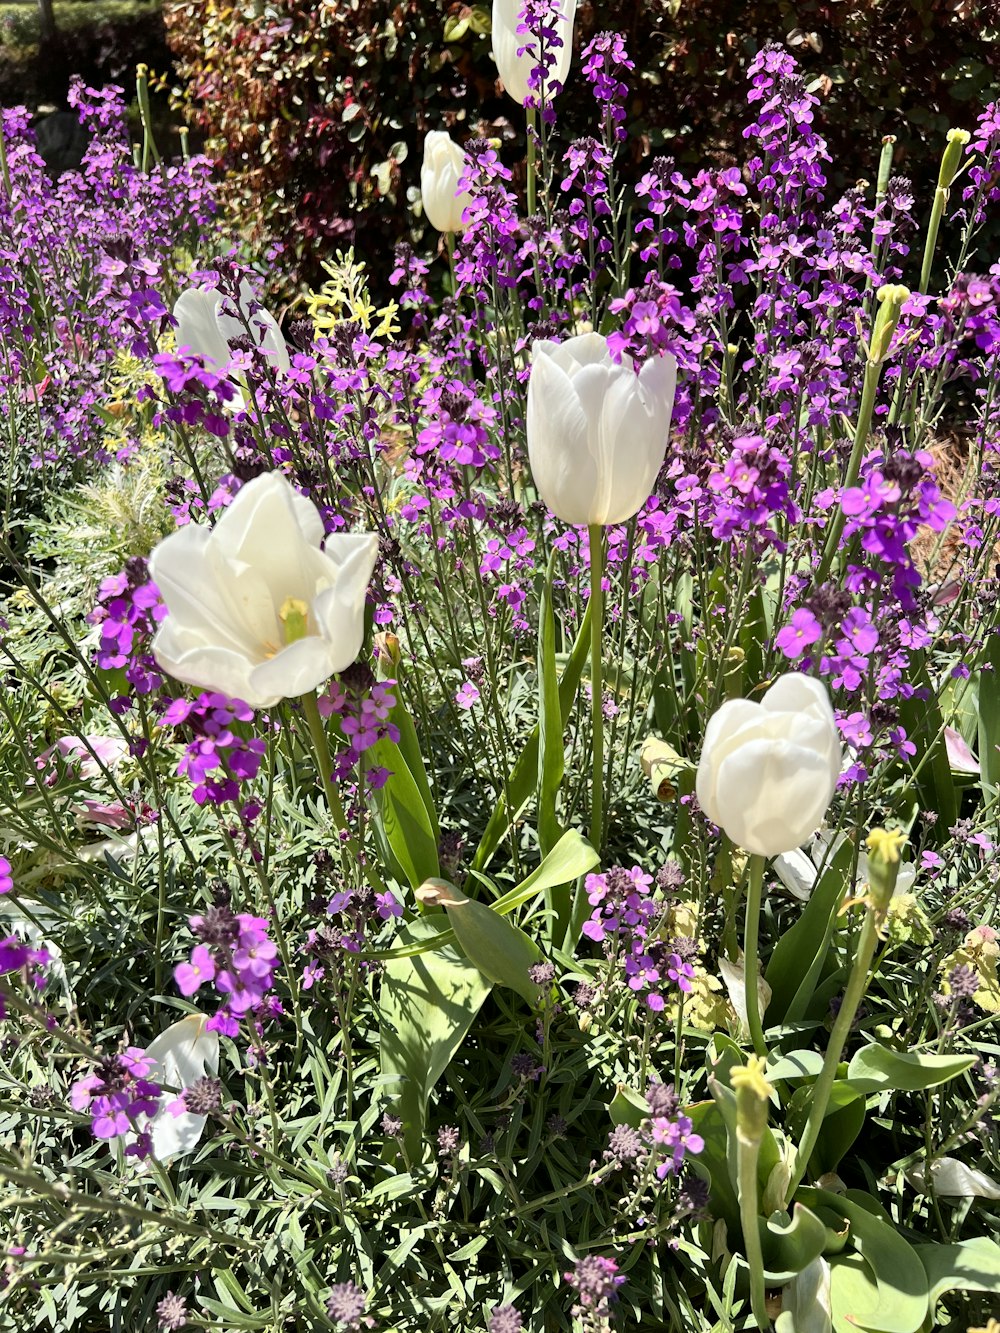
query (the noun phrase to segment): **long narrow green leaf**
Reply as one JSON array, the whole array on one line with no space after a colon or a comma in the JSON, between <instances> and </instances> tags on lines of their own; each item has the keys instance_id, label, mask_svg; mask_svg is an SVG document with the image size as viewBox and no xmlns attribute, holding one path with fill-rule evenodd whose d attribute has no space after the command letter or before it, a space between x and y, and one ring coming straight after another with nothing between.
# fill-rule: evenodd
<instances>
[{"instance_id":1,"label":"long narrow green leaf","mask_svg":"<svg viewBox=\"0 0 1000 1333\"><path fill-rule=\"evenodd\" d=\"M547 570L540 611L540 621L537 656L539 704L538 715L539 745L537 772L537 830L540 849L544 857L558 841L563 832L556 818L556 799L564 776L564 721L561 708L556 668L555 627L551 593L555 556L553 551ZM563 929L568 918L568 896L563 917ZM562 904L556 904L557 912Z\"/></svg>"},{"instance_id":2,"label":"long narrow green leaf","mask_svg":"<svg viewBox=\"0 0 1000 1333\"><path fill-rule=\"evenodd\" d=\"M539 750L540 728L536 725L511 771L506 784L506 794L501 793L473 859L472 868L478 872L484 869L501 843L509 825L530 798L536 784ZM590 608L588 604L559 685L559 704L564 726L567 722L589 652Z\"/></svg>"}]
</instances>

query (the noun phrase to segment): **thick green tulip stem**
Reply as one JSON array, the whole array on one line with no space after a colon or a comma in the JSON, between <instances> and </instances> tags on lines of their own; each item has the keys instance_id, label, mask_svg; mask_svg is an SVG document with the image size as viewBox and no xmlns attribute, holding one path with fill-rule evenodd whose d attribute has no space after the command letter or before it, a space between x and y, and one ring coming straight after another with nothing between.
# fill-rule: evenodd
<instances>
[{"instance_id":1,"label":"thick green tulip stem","mask_svg":"<svg viewBox=\"0 0 1000 1333\"><path fill-rule=\"evenodd\" d=\"M533 107L526 109L527 139L527 181L526 185L527 201L527 212L529 217L534 215L536 208L536 178L537 174L536 155L536 144L537 110Z\"/></svg>"},{"instance_id":2,"label":"thick green tulip stem","mask_svg":"<svg viewBox=\"0 0 1000 1333\"><path fill-rule=\"evenodd\" d=\"M765 857L753 854L750 860L746 907L744 939L744 981L746 1014L751 1039L756 1055L763 1057L767 1054L760 1013L758 979L758 942Z\"/></svg>"},{"instance_id":3,"label":"thick green tulip stem","mask_svg":"<svg viewBox=\"0 0 1000 1333\"><path fill-rule=\"evenodd\" d=\"M745 1254L750 1276L751 1308L758 1327L762 1330L770 1328L770 1320L767 1313L763 1258L759 1226L760 1205L758 1179L758 1163L762 1141L767 1129L769 1097L773 1090L764 1077L765 1062L763 1058L751 1057L745 1066L737 1066L731 1071L730 1078L736 1105L737 1188Z\"/></svg>"},{"instance_id":4,"label":"thick green tulip stem","mask_svg":"<svg viewBox=\"0 0 1000 1333\"><path fill-rule=\"evenodd\" d=\"M856 1012L865 992L869 972L878 942L877 916L873 910L866 908L866 916L847 988L830 1037L822 1069L813 1087L808 1118L795 1153L794 1166L786 1193L786 1203L790 1203L807 1170L809 1161L817 1142L828 1107L839 1064Z\"/></svg>"},{"instance_id":5,"label":"thick green tulip stem","mask_svg":"<svg viewBox=\"0 0 1000 1333\"><path fill-rule=\"evenodd\" d=\"M737 1176L740 1217L750 1281L751 1308L759 1329L764 1330L770 1328L770 1320L767 1313L765 1285L763 1274L764 1266L758 1222L758 1186L757 1177L760 1143L749 1141L737 1134Z\"/></svg>"},{"instance_id":6,"label":"thick green tulip stem","mask_svg":"<svg viewBox=\"0 0 1000 1333\"><path fill-rule=\"evenodd\" d=\"M319 712L315 690L301 697L301 703L308 727L328 807L335 827L345 835L343 843L351 858L357 863L369 885L379 894L385 890L374 870L363 857L361 850L349 829L345 811L332 776L333 766L324 724Z\"/></svg>"},{"instance_id":7,"label":"thick green tulip stem","mask_svg":"<svg viewBox=\"0 0 1000 1333\"><path fill-rule=\"evenodd\" d=\"M590 564L592 740L591 843L599 853L603 842L603 800L604 766L602 639L603 619L603 584L604 562L603 529L599 524L588 527Z\"/></svg>"}]
</instances>

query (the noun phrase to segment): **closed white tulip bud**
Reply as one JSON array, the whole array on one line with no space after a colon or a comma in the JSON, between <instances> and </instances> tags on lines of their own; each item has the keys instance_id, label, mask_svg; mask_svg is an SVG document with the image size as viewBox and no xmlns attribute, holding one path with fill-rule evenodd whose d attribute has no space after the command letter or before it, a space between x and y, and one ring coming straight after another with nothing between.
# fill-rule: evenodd
<instances>
[{"instance_id":1,"label":"closed white tulip bud","mask_svg":"<svg viewBox=\"0 0 1000 1333\"><path fill-rule=\"evenodd\" d=\"M290 365L287 347L276 320L266 309L258 308L251 313L254 303L253 289L245 279L239 288L239 306L242 319L233 312L233 302L216 289L190 288L181 293L172 311L177 324L175 339L178 348L186 348L201 355L207 364L221 374L226 374L232 358L232 341L249 336L244 319L252 332L257 345L267 354L272 365L285 372Z\"/></svg>"},{"instance_id":2,"label":"closed white tulip bud","mask_svg":"<svg viewBox=\"0 0 1000 1333\"><path fill-rule=\"evenodd\" d=\"M832 798L841 769L841 743L828 693L819 680L792 672L778 678L758 703L739 698L724 702L708 722L696 780L697 799L707 817L722 828L736 845L756 855L775 856L801 846L820 824Z\"/></svg>"},{"instance_id":3,"label":"closed white tulip bud","mask_svg":"<svg viewBox=\"0 0 1000 1333\"><path fill-rule=\"evenodd\" d=\"M466 168L466 157L461 147L444 131L431 131L425 137L423 162L421 170L421 196L425 215L437 230L446 233L462 230L462 213L473 197L467 190L458 191L458 183Z\"/></svg>"},{"instance_id":4,"label":"closed white tulip bud","mask_svg":"<svg viewBox=\"0 0 1000 1333\"><path fill-rule=\"evenodd\" d=\"M149 568L168 610L151 645L158 664L174 678L204 689L216 690L258 708L309 692L356 660L363 642L366 593L379 549L376 534L331 534L324 545L324 527L314 504L296 492L280 473L272 472L255 478L242 487L213 529L193 523L168 536L153 550Z\"/></svg>"},{"instance_id":5,"label":"closed white tulip bud","mask_svg":"<svg viewBox=\"0 0 1000 1333\"><path fill-rule=\"evenodd\" d=\"M676 385L676 360L669 353L648 359L637 376L627 354L618 365L612 361L606 338L593 331L558 343L540 339L533 344L527 402L527 443L533 479L542 500L557 517L572 525L608 525L623 522L636 514L650 494L665 457Z\"/></svg>"},{"instance_id":6,"label":"closed white tulip bud","mask_svg":"<svg viewBox=\"0 0 1000 1333\"><path fill-rule=\"evenodd\" d=\"M529 96L550 100L552 95L551 85L555 80L562 86L566 81L572 57L573 31L577 0L550 0L551 15L544 26L555 30L562 45L557 47L537 33L517 31L524 0L493 0L492 19L493 56L501 79L508 94L522 105ZM543 54L554 58L554 64L548 65L542 88L533 90L528 85L529 76L542 62Z\"/></svg>"}]
</instances>

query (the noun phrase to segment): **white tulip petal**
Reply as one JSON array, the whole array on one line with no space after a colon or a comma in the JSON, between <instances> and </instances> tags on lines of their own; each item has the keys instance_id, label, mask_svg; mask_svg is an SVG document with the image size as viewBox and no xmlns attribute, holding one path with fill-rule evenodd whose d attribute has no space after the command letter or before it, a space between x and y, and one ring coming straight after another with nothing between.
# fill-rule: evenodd
<instances>
[{"instance_id":1,"label":"white tulip petal","mask_svg":"<svg viewBox=\"0 0 1000 1333\"><path fill-rule=\"evenodd\" d=\"M905 1177L918 1193L929 1194L933 1188L935 1195L966 1198L979 1197L994 1200L1000 1199L1000 1182L983 1172L969 1166L957 1158L945 1156L932 1163L930 1174L930 1185L927 1181L927 1173L923 1165L916 1166L905 1172Z\"/></svg>"},{"instance_id":2,"label":"white tulip petal","mask_svg":"<svg viewBox=\"0 0 1000 1333\"><path fill-rule=\"evenodd\" d=\"M173 315L177 323L175 339L178 350L186 349L200 355L206 363L223 373L230 360L230 351L227 341L219 331L216 321L216 311L219 299L218 293L211 289L189 288L178 297L173 309Z\"/></svg>"},{"instance_id":3,"label":"white tulip petal","mask_svg":"<svg viewBox=\"0 0 1000 1333\"><path fill-rule=\"evenodd\" d=\"M535 484L542 499L557 517L570 524L585 525L590 522L593 497L598 481L597 462L588 449L588 421L568 375L555 361L542 357L534 362L528 387L527 424L529 459Z\"/></svg>"},{"instance_id":4,"label":"white tulip petal","mask_svg":"<svg viewBox=\"0 0 1000 1333\"><path fill-rule=\"evenodd\" d=\"M201 1138L207 1117L185 1111L175 1116L168 1108L182 1091L204 1077L216 1077L219 1065L219 1041L217 1032L204 1030L205 1019L203 1015L189 1015L164 1031L147 1047L146 1054L157 1063L150 1077L179 1091L163 1093L156 1114L150 1118L140 1117L137 1128L151 1133L152 1155L159 1161L167 1163L193 1150Z\"/></svg>"},{"instance_id":5,"label":"white tulip petal","mask_svg":"<svg viewBox=\"0 0 1000 1333\"><path fill-rule=\"evenodd\" d=\"M212 531L200 525L188 524L160 542L151 555L149 563L150 576L170 610L170 615L161 625L154 643L154 656L159 642L163 651L168 652L167 644L173 634L183 628L208 631L214 642L238 653L251 652L253 642L232 606L233 599L224 581L220 580L211 545ZM174 625L170 635L163 635L163 631L172 619Z\"/></svg>"},{"instance_id":6,"label":"white tulip petal","mask_svg":"<svg viewBox=\"0 0 1000 1333\"><path fill-rule=\"evenodd\" d=\"M780 881L793 897L805 902L810 898L817 879L817 867L809 856L799 849L795 848L776 856L773 863L773 868Z\"/></svg>"},{"instance_id":7,"label":"white tulip petal","mask_svg":"<svg viewBox=\"0 0 1000 1333\"><path fill-rule=\"evenodd\" d=\"M227 347L235 340L252 336L255 343L267 354L272 365L283 371L288 371L290 363L286 344L274 317L256 301L253 289L248 280L242 279L239 291L240 317L233 313L233 304L230 298L220 295L216 309L216 323L220 336L225 340ZM247 324L252 332L248 336Z\"/></svg>"},{"instance_id":8,"label":"white tulip petal","mask_svg":"<svg viewBox=\"0 0 1000 1333\"><path fill-rule=\"evenodd\" d=\"M748 1037L750 1032L746 1001L745 979L746 975L744 953L739 950L736 963L723 956L719 958L719 971L730 1002L737 1017L742 1034ZM761 1016L765 1013L772 996L772 989L758 972L757 980L758 1012Z\"/></svg>"},{"instance_id":9,"label":"white tulip petal","mask_svg":"<svg viewBox=\"0 0 1000 1333\"><path fill-rule=\"evenodd\" d=\"M185 630L168 615L155 635L152 645L153 654L161 668L176 680L199 688L218 691L233 699L238 698L254 708L268 706L278 700L254 698L250 680L253 663L248 656L224 647L209 644L202 637Z\"/></svg>"},{"instance_id":10,"label":"white tulip petal","mask_svg":"<svg viewBox=\"0 0 1000 1333\"><path fill-rule=\"evenodd\" d=\"M258 697L267 699L269 707L283 697L295 697L312 691L326 681L338 668L332 664L337 660L335 647L323 637L309 636L286 646L272 658L254 667L250 674L250 689ZM349 660L345 665L356 658L360 647L360 635Z\"/></svg>"},{"instance_id":11,"label":"white tulip petal","mask_svg":"<svg viewBox=\"0 0 1000 1333\"><path fill-rule=\"evenodd\" d=\"M719 767L716 795L720 808L726 812L725 828L735 843L753 854L771 856L799 847L821 822L833 793L833 785L827 781L828 767L826 756L781 739L758 738L742 745L727 757Z\"/></svg>"}]
</instances>

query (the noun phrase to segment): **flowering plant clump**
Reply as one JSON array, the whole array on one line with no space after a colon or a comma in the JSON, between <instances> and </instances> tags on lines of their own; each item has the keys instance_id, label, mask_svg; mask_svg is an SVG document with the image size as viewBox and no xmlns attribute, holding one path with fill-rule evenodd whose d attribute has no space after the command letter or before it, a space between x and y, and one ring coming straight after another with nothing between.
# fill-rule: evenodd
<instances>
[{"instance_id":1,"label":"flowering plant clump","mask_svg":"<svg viewBox=\"0 0 1000 1333\"><path fill-rule=\"evenodd\" d=\"M743 168L648 159L633 190L622 168L636 55L618 32L577 41L575 5L496 6L492 42L530 149L520 173L458 119L427 147L426 203L446 228L442 251L396 255L397 300L379 308L352 252L327 255L324 286L289 309L267 311L260 272L214 223L203 165L168 162L145 128L136 163L124 145L119 94L74 94L96 131L84 170L55 185L41 178L22 116L4 119L0 314L11 330L2 384L12 457L4 523L0 781L0 1173L17 1201L3 1282L12 1329L37 1323L38 1295L56 1333L87 1325L173 1328L606 1333L613 1328L913 1333L985 1319L1000 1273L993 1215L1000 1165L991 1118L997 1096L996 802L1000 781L1000 405L1000 270L977 248L1000 197L1000 124L994 104L942 142L938 182L924 208L884 140L870 180L837 192L816 94L787 49L766 43L749 62ZM576 69L590 132L561 136Z\"/></svg>"}]
</instances>

